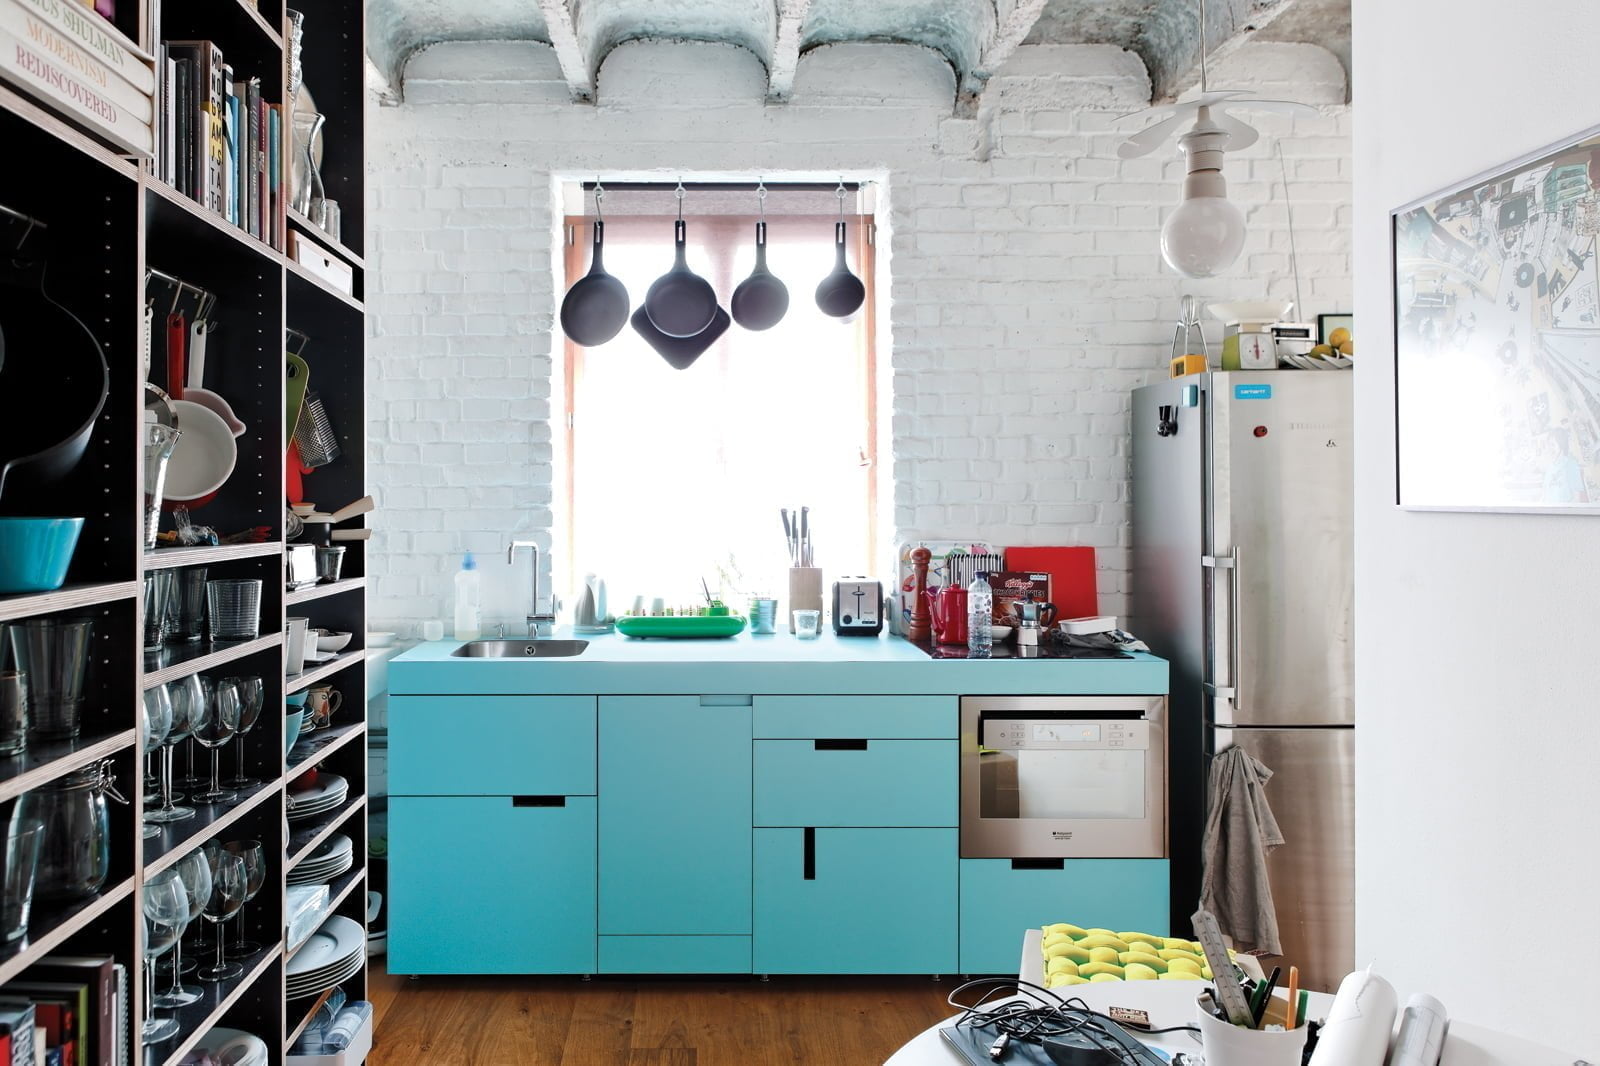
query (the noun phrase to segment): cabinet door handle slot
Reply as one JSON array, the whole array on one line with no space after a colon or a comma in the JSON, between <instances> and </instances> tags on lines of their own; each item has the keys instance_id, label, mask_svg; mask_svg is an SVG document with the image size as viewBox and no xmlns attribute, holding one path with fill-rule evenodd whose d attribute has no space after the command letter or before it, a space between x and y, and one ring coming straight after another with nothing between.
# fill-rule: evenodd
<instances>
[{"instance_id":1,"label":"cabinet door handle slot","mask_svg":"<svg viewBox=\"0 0 1600 1066\"><path fill-rule=\"evenodd\" d=\"M512 797L512 807L517 808L561 808L566 806L566 795L520 795Z\"/></svg>"},{"instance_id":2,"label":"cabinet door handle slot","mask_svg":"<svg viewBox=\"0 0 1600 1066\"><path fill-rule=\"evenodd\" d=\"M803 831L803 879L810 881L816 879L815 827L805 827Z\"/></svg>"},{"instance_id":3,"label":"cabinet door handle slot","mask_svg":"<svg viewBox=\"0 0 1600 1066\"><path fill-rule=\"evenodd\" d=\"M1064 870L1064 858L1014 858L1010 860L1012 870Z\"/></svg>"},{"instance_id":4,"label":"cabinet door handle slot","mask_svg":"<svg viewBox=\"0 0 1600 1066\"><path fill-rule=\"evenodd\" d=\"M846 738L844 739L815 739L813 743L815 751L868 751L868 740Z\"/></svg>"}]
</instances>

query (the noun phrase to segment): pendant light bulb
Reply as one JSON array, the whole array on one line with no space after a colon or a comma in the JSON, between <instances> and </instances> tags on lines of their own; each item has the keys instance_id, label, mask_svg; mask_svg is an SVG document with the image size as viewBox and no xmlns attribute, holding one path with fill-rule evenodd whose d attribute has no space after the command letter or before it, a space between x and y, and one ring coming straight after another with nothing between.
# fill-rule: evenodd
<instances>
[{"instance_id":1,"label":"pendant light bulb","mask_svg":"<svg viewBox=\"0 0 1600 1066\"><path fill-rule=\"evenodd\" d=\"M1188 172L1184 181L1182 201L1162 226L1160 246L1163 258L1170 267L1186 277L1202 278L1216 275L1231 266L1242 252L1246 229L1242 211L1227 199L1226 183L1221 171L1228 135L1212 122L1209 108L1200 107L1195 127L1181 137L1178 145L1186 158Z\"/></svg>"}]
</instances>

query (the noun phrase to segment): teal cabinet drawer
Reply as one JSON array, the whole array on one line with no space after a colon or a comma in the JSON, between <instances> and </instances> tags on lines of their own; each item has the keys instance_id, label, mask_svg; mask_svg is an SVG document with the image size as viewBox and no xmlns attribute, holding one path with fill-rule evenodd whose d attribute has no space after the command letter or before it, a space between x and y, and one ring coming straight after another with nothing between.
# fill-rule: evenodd
<instances>
[{"instance_id":1,"label":"teal cabinet drawer","mask_svg":"<svg viewBox=\"0 0 1600 1066\"><path fill-rule=\"evenodd\" d=\"M672 696L600 697L599 725L599 927L602 933L628 935L750 935L751 769L751 706L714 703L719 697Z\"/></svg>"},{"instance_id":2,"label":"teal cabinet drawer","mask_svg":"<svg viewBox=\"0 0 1600 1066\"><path fill-rule=\"evenodd\" d=\"M391 795L511 796L520 794L595 795L596 698L592 696L391 696L389 704L389 786Z\"/></svg>"},{"instance_id":3,"label":"teal cabinet drawer","mask_svg":"<svg viewBox=\"0 0 1600 1066\"><path fill-rule=\"evenodd\" d=\"M620 936L608 935L599 937L599 972L606 974L751 974L751 936Z\"/></svg>"},{"instance_id":4,"label":"teal cabinet drawer","mask_svg":"<svg viewBox=\"0 0 1600 1066\"><path fill-rule=\"evenodd\" d=\"M875 738L957 739L959 730L958 699L953 696L756 696L754 702L754 737L766 739Z\"/></svg>"},{"instance_id":5,"label":"teal cabinet drawer","mask_svg":"<svg viewBox=\"0 0 1600 1066\"><path fill-rule=\"evenodd\" d=\"M596 972L595 909L596 891L595 866L596 801L593 797L566 797L563 806L520 806L510 797L391 797L389 804L389 965L393 972L411 974L584 974Z\"/></svg>"},{"instance_id":6,"label":"teal cabinet drawer","mask_svg":"<svg viewBox=\"0 0 1600 1066\"><path fill-rule=\"evenodd\" d=\"M755 824L759 826L949 827L958 825L959 742L952 740L865 739L837 738L830 740L758 740L754 742Z\"/></svg>"},{"instance_id":7,"label":"teal cabinet drawer","mask_svg":"<svg viewBox=\"0 0 1600 1066\"><path fill-rule=\"evenodd\" d=\"M755 833L755 906L754 971L765 974L802 974L953 973L957 963L958 830L952 829L757 829Z\"/></svg>"},{"instance_id":8,"label":"teal cabinet drawer","mask_svg":"<svg viewBox=\"0 0 1600 1066\"><path fill-rule=\"evenodd\" d=\"M1162 935L1169 934L1169 861L1164 859L1065 859L1060 868L1032 868L1004 859L961 859L960 971L972 974L1016 974L1025 930L1057 922Z\"/></svg>"}]
</instances>

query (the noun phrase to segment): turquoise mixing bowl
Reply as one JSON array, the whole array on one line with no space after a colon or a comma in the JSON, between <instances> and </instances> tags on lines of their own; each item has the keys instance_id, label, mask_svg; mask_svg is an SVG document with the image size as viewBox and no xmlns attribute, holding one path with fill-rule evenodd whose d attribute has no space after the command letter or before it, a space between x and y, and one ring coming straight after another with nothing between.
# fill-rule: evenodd
<instances>
[{"instance_id":1,"label":"turquoise mixing bowl","mask_svg":"<svg viewBox=\"0 0 1600 1066\"><path fill-rule=\"evenodd\" d=\"M84 518L0 517L0 594L47 592L60 588L64 582L84 523Z\"/></svg>"}]
</instances>

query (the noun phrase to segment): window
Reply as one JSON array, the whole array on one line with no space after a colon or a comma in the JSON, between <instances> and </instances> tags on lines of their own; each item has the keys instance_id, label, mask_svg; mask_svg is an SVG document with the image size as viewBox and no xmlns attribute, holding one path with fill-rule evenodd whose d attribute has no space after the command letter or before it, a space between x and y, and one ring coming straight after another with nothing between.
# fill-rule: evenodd
<instances>
[{"instance_id":1,"label":"window","mask_svg":"<svg viewBox=\"0 0 1600 1066\"><path fill-rule=\"evenodd\" d=\"M630 609L634 596L663 597L669 605L702 602L701 579L739 611L750 594L785 595L787 560L779 509L810 506L816 561L828 574L871 573L877 538L876 392L871 218L849 215L849 264L867 285L867 300L852 322L829 318L815 307L813 289L833 268L835 215L818 212L833 197L805 197L806 214L776 214L777 192L768 198L768 266L789 288L789 312L775 328L758 333L734 326L687 370L675 370L627 325L614 340L591 349L565 342L565 529L568 596L586 571L606 577L614 613ZM650 196L651 214L626 215L612 209L629 194L607 193L604 264L628 289L632 309L640 308L650 285L674 260L670 190ZM728 213L688 215L688 265L712 284L723 307L754 265L755 215ZM567 288L588 270L593 231L590 218L568 217Z\"/></svg>"}]
</instances>

